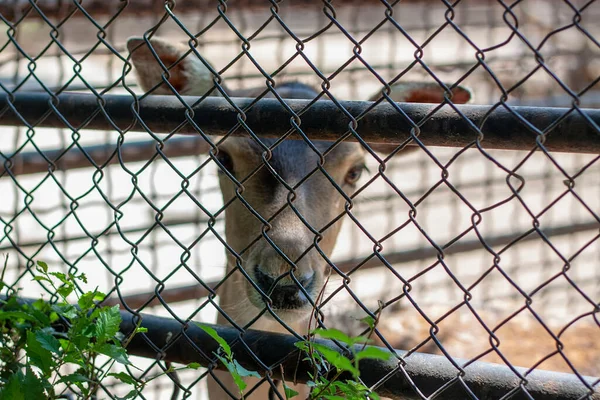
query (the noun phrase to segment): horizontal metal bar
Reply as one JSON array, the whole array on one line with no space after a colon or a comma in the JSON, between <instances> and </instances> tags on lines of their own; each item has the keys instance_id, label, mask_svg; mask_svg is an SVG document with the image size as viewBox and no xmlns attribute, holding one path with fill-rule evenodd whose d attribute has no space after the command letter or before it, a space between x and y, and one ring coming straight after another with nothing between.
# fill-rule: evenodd
<instances>
[{"instance_id":1,"label":"horizontal metal bar","mask_svg":"<svg viewBox=\"0 0 600 400\"><path fill-rule=\"evenodd\" d=\"M165 10L164 2L158 2L151 0L130 0L125 3L120 0L89 0L79 6L89 14L96 18L100 16L113 15L118 10L123 9L122 16L129 15L134 15L138 17L145 16L156 16ZM38 0L34 1L26 0L16 0L8 2L4 1L0 2L0 13L10 21L20 17L28 11L31 18L40 18L40 14L32 7L32 2L47 17L63 17L76 10L78 5L69 2L63 3L52 0ZM202 9L207 10L206 2L198 0L187 0L173 8L176 12L195 11ZM252 0L237 0L242 5L252 5ZM84 17L84 13L76 12L72 17L79 18ZM214 10L217 6L209 8Z\"/></svg>"},{"instance_id":2,"label":"horizontal metal bar","mask_svg":"<svg viewBox=\"0 0 600 400\"><path fill-rule=\"evenodd\" d=\"M219 350L216 342L194 323L189 323L185 326L173 319L141 314L141 326L148 329L148 333L135 335L127 347L130 354L156 359L156 347L164 350L165 360L185 364L196 362L206 366L209 361L198 352L197 347L207 356ZM211 325L221 337L231 344L236 360L247 369L261 372L251 353L259 357L264 364L275 367L281 364L286 381L298 380L301 384L310 380L308 373L314 369L307 361L301 361L294 343L298 341L294 336L261 331L247 330L243 334L231 327ZM455 399L468 397L458 378L460 372L443 356L415 353L404 358L406 373L423 394L429 396L442 386L454 380L436 399ZM499 399L520 385L521 381L508 366L482 362L474 362L464 369L465 373L461 379L480 400ZM580 399L589 391L576 375L546 371L536 370L528 375L522 385L535 400ZM422 399L414 392L410 383L398 369L399 360L394 358L390 361L366 359L359 363L361 380L368 386L376 385L383 377L390 376L377 389L378 394L394 399ZM121 331L126 334L135 330L137 318L122 310ZM336 344L327 340L315 340L335 350L342 352ZM530 399L521 391L510 399ZM600 399L600 394L598 390L586 398L594 400ZM280 368L272 368L274 378L281 378ZM521 376L527 374L527 369L516 367ZM400 359L406 355L406 351L395 350ZM590 385L598 378L583 377ZM467 360L453 359L459 365L465 365ZM177 338L169 343L168 339L173 337ZM245 345L238 342L242 337Z\"/></svg>"},{"instance_id":3,"label":"horizontal metal bar","mask_svg":"<svg viewBox=\"0 0 600 400\"><path fill-rule=\"evenodd\" d=\"M551 151L600 154L600 110L584 109L585 117L578 112L564 108L512 107L500 107L487 116L491 106L471 105L456 105L462 116L449 106L444 106L420 126L419 138L425 145L461 148L473 144L480 134L472 126L481 126L481 145L488 149L531 150L536 144L537 133L512 114L515 113L538 129L545 130L564 117L545 137L545 147ZM23 125L22 118L32 125L43 127L66 128L63 118L76 128L111 130L116 126L123 130L144 130L132 111L133 99L130 95L105 95L101 98L110 121L99 110L98 99L95 95L66 93L58 96L57 114L49 107L50 95L39 93L16 93L14 99L15 114L8 106L9 96L5 94L0 95L0 125ZM286 100L286 104L296 113L301 113L301 128L310 139L325 140L336 140L347 132L351 121L333 101L318 101L304 112L309 100ZM358 121L357 131L366 142L399 144L409 139L412 125L395 107L384 102L373 108ZM184 105L174 96L148 96L140 102L139 115L144 123L155 133L170 133L186 120ZM245 122L258 136L279 137L292 127L290 120L292 116L276 99L261 99L244 113ZM207 134L224 135L236 126L242 115L225 98L211 97L193 107L195 124ZM439 105L432 104L398 103L399 108L413 121L420 122ZM341 101L341 106L351 115L357 117L372 107L372 102L358 101ZM235 98L235 104L242 109L248 108L255 99ZM187 123L176 131L185 134L198 134L192 124ZM239 128L232 135L248 135L246 130ZM196 98L185 97L186 102L191 105Z\"/></svg>"},{"instance_id":4,"label":"horizontal metal bar","mask_svg":"<svg viewBox=\"0 0 600 400\"><path fill-rule=\"evenodd\" d=\"M77 9L77 4L95 18L102 16L114 16L115 12L123 8L123 12L119 14L120 17L129 16L134 16L138 18L142 16L150 16L155 17L165 10L165 2L152 0L129 0L125 2L121 0L87 0L83 3L77 2L62 2L55 0L13 0L9 1L0 1L0 14L9 21L13 21L32 9L32 3L42 11L46 17L53 17L62 18ZM172 10L181 15L187 12L212 11L216 10L218 4L201 0L187 0L179 2L172 2ZM264 2L257 0L230 0L227 4L229 14L250 9L257 9L264 11ZM322 0L285 1L284 6L297 8L311 6L322 7ZM40 14L34 10L29 13L28 18L40 18ZM380 4L379 0L362 0L360 4L369 3ZM84 14L80 12L75 12L72 17L77 18L83 18ZM344 8L344 2L335 5L336 9ZM358 9L355 2L349 2L348 5ZM419 0L433 3L439 0Z\"/></svg>"},{"instance_id":5,"label":"horizontal metal bar","mask_svg":"<svg viewBox=\"0 0 600 400\"><path fill-rule=\"evenodd\" d=\"M202 284L189 285L163 289L160 293L160 298L165 302L171 304L209 296L210 292ZM138 309L144 306L148 307L161 305L154 290L146 292L128 295L121 298L110 298L105 301L109 305L125 304L132 309ZM383 255L388 263L392 265L432 258L437 256L437 251L433 246L406 251L390 253ZM599 229L600 225L597 221L543 229L544 234L547 238ZM360 271L382 266L381 260L374 256L365 262L365 258L361 258L339 261L334 264L343 272L348 272L355 268L362 263ZM483 249L481 242L476 240L455 243L443 251L445 256ZM487 245L495 248L507 245L513 241L517 235L513 234L507 234L486 239ZM540 238L534 233L521 239L518 243L532 241ZM221 280L217 279L204 283L208 287L214 288Z\"/></svg>"},{"instance_id":6,"label":"horizontal metal bar","mask_svg":"<svg viewBox=\"0 0 600 400\"><path fill-rule=\"evenodd\" d=\"M82 147L73 147L67 151L56 149L43 151L43 156L38 152L24 152L11 157L8 166L11 173L15 175L29 174L52 171L94 167L89 158L100 167L116 164L120 162L116 153L117 147L115 143L109 145L97 145ZM201 137L179 137L166 140L161 150L167 157L173 157L192 156L207 152L210 148L207 142ZM119 149L123 163L147 161L157 153L159 142L151 140L124 143ZM0 167L0 177L7 174L5 167L6 161L0 158L0 162L5 161Z\"/></svg>"},{"instance_id":7,"label":"horizontal metal bar","mask_svg":"<svg viewBox=\"0 0 600 400\"><path fill-rule=\"evenodd\" d=\"M484 362L472 362L464 370L464 374L451 364L446 357L415 352L409 355L404 350L394 350L397 356L388 361L369 359L360 360L359 367L361 380L369 387L377 384L377 394L394 399L403 400L422 399L414 390L410 382L399 368L402 363L406 374L425 396L429 396L446 384L445 390L435 396L436 400L469 398L458 377L479 400L496 400L522 386L510 399L518 400L534 398L538 400L570 400L581 399L600 400L600 392L596 389L592 394L576 375L549 371L535 370L528 374L528 369ZM218 343L191 320L184 324L175 319L143 314L132 314L127 311L121 311L122 322L119 330L127 336L140 327L146 328L148 332L135 334L127 346L128 354L153 359L161 355L163 360L182 364L197 363L207 367L211 364L213 354L219 351ZM295 345L298 339L290 335L263 331L247 330L242 333L233 327L205 324L212 327L231 347L235 358L244 368L265 374L253 357L258 357L267 367L273 367L271 371L273 378L305 383L311 379L309 375L314 368L299 352ZM316 339L314 340L344 355L344 350L329 340ZM597 382L598 378L583 376L589 386ZM454 362L460 366L468 364L467 360L453 358ZM526 382L522 382L513 370L526 377ZM214 368L226 370L224 364L218 363ZM34 299L21 299L30 303ZM356 350L361 350L363 346L357 345ZM384 382L380 382L384 377L388 377ZM527 390L528 395L523 393L523 389Z\"/></svg>"}]
</instances>

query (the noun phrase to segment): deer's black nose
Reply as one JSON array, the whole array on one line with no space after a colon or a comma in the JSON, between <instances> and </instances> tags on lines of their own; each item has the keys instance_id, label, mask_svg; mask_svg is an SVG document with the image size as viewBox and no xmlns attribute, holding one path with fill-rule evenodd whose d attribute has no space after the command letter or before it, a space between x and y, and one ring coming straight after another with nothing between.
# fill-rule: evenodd
<instances>
[{"instance_id":1,"label":"deer's black nose","mask_svg":"<svg viewBox=\"0 0 600 400\"><path fill-rule=\"evenodd\" d=\"M300 290L299 286L286 280L286 283L276 282L278 277L274 277L262 271L259 266L255 266L254 271L254 278L255 282L262 292L270 298L275 309L294 309L302 307L308 302L305 295ZM300 277L296 276L297 279L307 292L309 293L314 280L314 274L311 273Z\"/></svg>"}]
</instances>

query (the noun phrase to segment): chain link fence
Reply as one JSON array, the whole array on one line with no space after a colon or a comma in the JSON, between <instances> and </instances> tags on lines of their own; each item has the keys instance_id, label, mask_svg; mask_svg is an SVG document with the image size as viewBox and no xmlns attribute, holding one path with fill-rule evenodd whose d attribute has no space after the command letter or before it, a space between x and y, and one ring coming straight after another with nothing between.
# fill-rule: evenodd
<instances>
[{"instance_id":1,"label":"chain link fence","mask_svg":"<svg viewBox=\"0 0 600 400\"><path fill-rule=\"evenodd\" d=\"M55 293L30 278L37 259L63 272L83 273L109 297L104 304L118 304L135 320L149 324L149 333L137 334L130 346L136 368L127 371L141 380L158 375L140 394L140 398L238 398L212 353L215 349L190 321L219 322L221 335L237 345L240 361L265 375L250 384L248 398L286 398L278 378L309 380L291 355L294 343L312 327L335 327L350 335L369 333L360 319L371 315L377 322L372 337L377 345L398 350L393 363L364 366L362 380L376 391L391 398L568 399L597 398L600 357L599 295L600 124L600 43L600 3L593 1L289 1L24 1L0 2L1 167L0 248L8 257L3 280L26 297L54 299ZM165 375L165 362L200 362L204 368ZM124 389L116 382L99 390L97 398L117 398ZM310 305L304 320L294 308Z\"/></svg>"}]
</instances>

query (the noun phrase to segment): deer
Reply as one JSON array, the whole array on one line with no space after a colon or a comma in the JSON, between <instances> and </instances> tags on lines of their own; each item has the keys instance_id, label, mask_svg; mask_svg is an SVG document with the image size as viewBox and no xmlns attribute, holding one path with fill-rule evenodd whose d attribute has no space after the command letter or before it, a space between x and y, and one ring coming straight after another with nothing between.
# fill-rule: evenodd
<instances>
[{"instance_id":1,"label":"deer","mask_svg":"<svg viewBox=\"0 0 600 400\"><path fill-rule=\"evenodd\" d=\"M290 329L303 336L309 332L308 320L326 281L327 263L321 253L328 257L332 254L343 219L330 223L344 213L345 200L339 190L351 196L366 169L365 162L366 151L359 142L341 142L331 149L332 142L312 141L314 149L303 140L286 139L277 144L277 139L261 138L260 144L249 137L236 136L213 140L218 144L218 152L213 155L218 165L219 183L225 205L233 199L225 211L225 238L228 246L226 272L227 279L218 290L220 311L216 323L230 326L229 318L240 327L276 332L289 333ZM225 82L220 83L221 92L216 90L214 70L206 60L197 56L191 45L157 37L146 39L132 36L126 44L142 91L162 95L203 96L256 97L265 91L264 87L236 90L230 89ZM395 101L414 101L436 103L444 102L444 90L436 83L410 82L393 86L392 97ZM209 399L213 400L230 399L229 393L238 393L232 376L225 372L213 371L219 382L211 376L208 382ZM275 85L277 95L284 99L316 99L320 92L306 84L293 81ZM251 399L268 399L270 385L264 383L243 398ZM456 85L452 90L454 102L467 102L470 98L470 90ZM329 177L319 171L306 177L319 164L321 154L327 151L323 166ZM306 398L309 390L305 385L289 385ZM258 378L248 378L248 389L258 383ZM243 180L243 192L234 182ZM379 92L371 100L381 97ZM272 92L264 97L275 97ZM295 188L292 196L290 188Z\"/></svg>"}]
</instances>

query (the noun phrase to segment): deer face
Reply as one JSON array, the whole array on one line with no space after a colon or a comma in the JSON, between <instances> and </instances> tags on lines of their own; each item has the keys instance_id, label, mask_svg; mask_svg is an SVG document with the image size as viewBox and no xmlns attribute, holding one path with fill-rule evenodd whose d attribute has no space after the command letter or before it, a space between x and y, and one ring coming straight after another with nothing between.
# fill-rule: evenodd
<instances>
[{"instance_id":1,"label":"deer face","mask_svg":"<svg viewBox=\"0 0 600 400\"><path fill-rule=\"evenodd\" d=\"M284 140L278 143L275 139L261 139L260 143L251 138L241 137L229 137L220 143L219 150L215 157L220 165L220 185L225 205L231 201L225 212L226 240L232 251L228 253L228 270L239 269L233 290L239 301L252 306L254 315L267 306L273 314L287 322L293 322L308 316L318 294L323 288L327 262L325 258L331 255L338 235L346 202L343 194L352 194L365 167L365 151L359 143L343 142L333 146L332 142L314 141L310 145L302 140ZM173 94L173 89L183 95L203 95L213 89L213 74L194 53L182 59L190 47L172 43L156 38L149 40L158 60L143 40L133 38L128 41L128 48L142 88L147 91L163 81L162 75L167 76L158 59L169 69L168 81L171 87L165 84L155 88L155 94ZM436 85L412 83L407 86L397 86L392 94L402 99L412 96L423 102L441 102L444 94ZM300 83L285 83L277 88L278 94L284 98L314 98L318 94L311 87ZM222 85L226 93L231 97L255 96L263 90L233 91ZM460 88L462 96L469 91ZM246 306L244 312L252 312Z\"/></svg>"},{"instance_id":2,"label":"deer face","mask_svg":"<svg viewBox=\"0 0 600 400\"><path fill-rule=\"evenodd\" d=\"M224 142L219 153L219 161L228 168L228 173L240 179L250 175L252 171L259 170L243 183L243 190L222 172L220 183L225 201L236 197L236 192L243 197L243 201L235 200L226 210L226 234L228 243L235 250L247 249L242 265L255 284L243 278L246 294L251 303L260 309L264 308L266 300L281 319L295 319L306 314L313 307L308 298L314 299L322 288L327 263L320 252L328 256L332 253L342 220L330 225L344 211L345 201L342 192L351 195L364 168L364 152L358 143L342 143L331 149L332 143L313 141L314 149L302 140L286 140L272 148L275 140L263 139L262 144L272 149L266 162L266 153L260 145L244 138L231 138ZM325 152L322 170L317 169ZM269 220L268 224L257 215ZM235 260L231 256L230 261L234 266Z\"/></svg>"}]
</instances>

